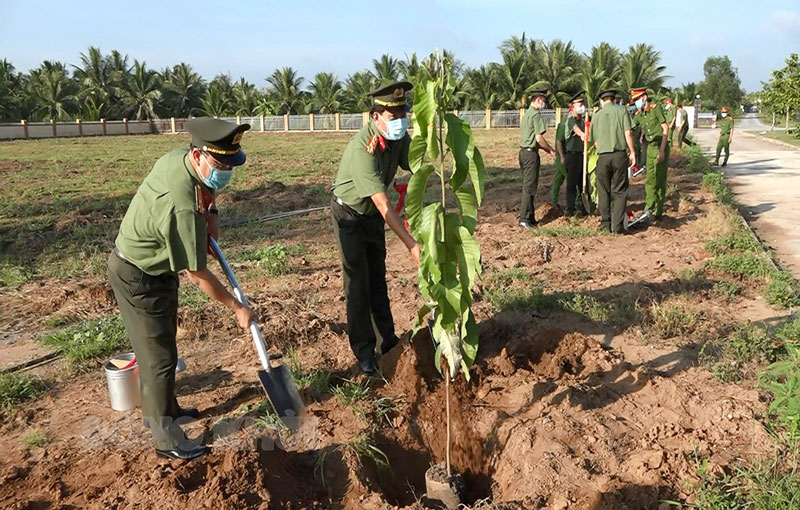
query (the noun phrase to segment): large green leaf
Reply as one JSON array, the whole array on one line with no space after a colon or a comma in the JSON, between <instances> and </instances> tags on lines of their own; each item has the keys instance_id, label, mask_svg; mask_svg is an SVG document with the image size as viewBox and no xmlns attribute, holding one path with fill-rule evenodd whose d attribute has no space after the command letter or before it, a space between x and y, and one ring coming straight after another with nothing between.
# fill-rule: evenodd
<instances>
[{"instance_id":1,"label":"large green leaf","mask_svg":"<svg viewBox=\"0 0 800 510\"><path fill-rule=\"evenodd\" d=\"M462 217L462 224L468 229L470 233L474 233L477 223L477 216L478 214L476 201L473 189L470 187L462 186L456 191L454 193L456 197Z\"/></svg>"},{"instance_id":2,"label":"large green leaf","mask_svg":"<svg viewBox=\"0 0 800 510\"><path fill-rule=\"evenodd\" d=\"M428 180L434 171L433 165L424 165L415 172L409 180L407 192L405 200L405 207L406 217L413 231L416 226L421 214L423 206L424 195Z\"/></svg>"},{"instance_id":3,"label":"large green leaf","mask_svg":"<svg viewBox=\"0 0 800 510\"><path fill-rule=\"evenodd\" d=\"M470 173L470 166L473 165L474 143L474 137L468 124L451 113L449 113L444 116L447 127L446 142L451 151L454 163L454 171L450 179L450 185L453 190L458 190Z\"/></svg>"},{"instance_id":4,"label":"large green leaf","mask_svg":"<svg viewBox=\"0 0 800 510\"><path fill-rule=\"evenodd\" d=\"M419 86L415 87L414 92L413 110L414 114L414 125L415 135L419 135L426 138L428 133L432 128L437 110L436 95L438 84L437 80L422 81L424 82Z\"/></svg>"},{"instance_id":5,"label":"large green leaf","mask_svg":"<svg viewBox=\"0 0 800 510\"><path fill-rule=\"evenodd\" d=\"M441 356L444 356L448 363L449 372L446 376L451 378L455 376L456 372L462 365L461 335L457 328L452 328L453 324L448 324L441 316L437 316L433 327L434 339L437 344L437 369L442 373L441 362Z\"/></svg>"},{"instance_id":6,"label":"large green leaf","mask_svg":"<svg viewBox=\"0 0 800 510\"><path fill-rule=\"evenodd\" d=\"M415 136L411 140L409 148L409 162L412 173L417 173L423 165L424 161L424 157L427 150L427 144L425 135L420 135L415 132Z\"/></svg>"},{"instance_id":7,"label":"large green leaf","mask_svg":"<svg viewBox=\"0 0 800 510\"><path fill-rule=\"evenodd\" d=\"M470 178L472 182L478 206L482 203L482 199L484 194L485 188L486 175L485 168L482 156L478 148L476 146L473 153L473 165L470 166Z\"/></svg>"},{"instance_id":8,"label":"large green leaf","mask_svg":"<svg viewBox=\"0 0 800 510\"><path fill-rule=\"evenodd\" d=\"M466 227L462 226L458 228L459 245L460 249L459 254L459 266L464 292L469 293L475 280L476 276L482 273L480 248L478 242Z\"/></svg>"},{"instance_id":9,"label":"large green leaf","mask_svg":"<svg viewBox=\"0 0 800 510\"><path fill-rule=\"evenodd\" d=\"M477 356L478 348L478 328L473 314L470 308L466 308L462 321L462 326L461 335L462 341L461 345L462 357L462 371L466 379L470 380L469 369L473 364Z\"/></svg>"}]
</instances>

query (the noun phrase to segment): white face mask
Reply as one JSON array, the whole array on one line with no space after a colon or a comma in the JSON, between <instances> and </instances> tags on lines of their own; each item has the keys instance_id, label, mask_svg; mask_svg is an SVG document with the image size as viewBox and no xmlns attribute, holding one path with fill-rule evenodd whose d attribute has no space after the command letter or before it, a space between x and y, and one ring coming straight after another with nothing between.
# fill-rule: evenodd
<instances>
[{"instance_id":1,"label":"white face mask","mask_svg":"<svg viewBox=\"0 0 800 510\"><path fill-rule=\"evenodd\" d=\"M668 103L666 104L665 105L665 110L669 110L670 109L672 105Z\"/></svg>"},{"instance_id":2,"label":"white face mask","mask_svg":"<svg viewBox=\"0 0 800 510\"><path fill-rule=\"evenodd\" d=\"M585 105L582 105L581 103L581 105L575 108L574 107L574 112L579 116L585 115L586 109Z\"/></svg>"}]
</instances>

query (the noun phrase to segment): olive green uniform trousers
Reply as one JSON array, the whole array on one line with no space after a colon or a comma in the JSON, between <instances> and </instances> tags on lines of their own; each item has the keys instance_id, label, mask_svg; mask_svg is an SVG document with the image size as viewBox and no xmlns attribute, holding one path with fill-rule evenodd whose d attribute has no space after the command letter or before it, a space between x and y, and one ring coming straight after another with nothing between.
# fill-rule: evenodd
<instances>
[{"instance_id":1,"label":"olive green uniform trousers","mask_svg":"<svg viewBox=\"0 0 800 510\"><path fill-rule=\"evenodd\" d=\"M565 167L565 162L562 162L559 154L557 152L555 159L555 171L552 189L551 192L551 199L550 203L554 206L558 205L558 198L560 189L567 177L567 171Z\"/></svg>"},{"instance_id":2,"label":"olive green uniform trousers","mask_svg":"<svg viewBox=\"0 0 800 510\"><path fill-rule=\"evenodd\" d=\"M601 218L601 228L616 233L624 233L624 220L629 183L627 170L628 166L628 159L625 150L599 154L596 169L597 174L598 202Z\"/></svg>"},{"instance_id":3,"label":"olive green uniform trousers","mask_svg":"<svg viewBox=\"0 0 800 510\"><path fill-rule=\"evenodd\" d=\"M730 137L729 133L720 136L716 149L715 164L719 164L719 160L721 152L724 149L725 154L723 164L726 165L729 159L730 145L729 141Z\"/></svg>"},{"instance_id":4,"label":"olive green uniform trousers","mask_svg":"<svg viewBox=\"0 0 800 510\"><path fill-rule=\"evenodd\" d=\"M535 222L535 197L538 186L538 182L540 169L540 158L538 149L524 147L519 150L519 162L522 173L522 194L519 220L527 222L531 224Z\"/></svg>"},{"instance_id":5,"label":"olive green uniform trousers","mask_svg":"<svg viewBox=\"0 0 800 510\"><path fill-rule=\"evenodd\" d=\"M331 203L334 232L339 249L342 262L347 314L347 330L351 348L359 362L368 360L375 352L376 342L381 341L381 352L386 352L397 344L386 281L385 221L379 213L372 215L361 215L345 205L339 204L334 198Z\"/></svg>"},{"instance_id":6,"label":"olive green uniform trousers","mask_svg":"<svg viewBox=\"0 0 800 510\"><path fill-rule=\"evenodd\" d=\"M179 279L175 273L167 273L157 276L149 275L131 263L122 259L115 250L108 259L108 277L116 299L125 328L136 355L139 373L143 416L148 419L156 448L166 450L181 446L186 447L186 438L177 422L179 410L175 395L175 370L177 363L176 335Z\"/></svg>"},{"instance_id":7,"label":"olive green uniform trousers","mask_svg":"<svg viewBox=\"0 0 800 510\"><path fill-rule=\"evenodd\" d=\"M647 151L647 166L645 187L646 193L646 200L645 209L654 214L655 218L660 218L663 214L667 183L667 179L670 151L670 143L666 143L664 162L658 163L658 155L660 150L661 140L657 139L650 142Z\"/></svg>"}]
</instances>

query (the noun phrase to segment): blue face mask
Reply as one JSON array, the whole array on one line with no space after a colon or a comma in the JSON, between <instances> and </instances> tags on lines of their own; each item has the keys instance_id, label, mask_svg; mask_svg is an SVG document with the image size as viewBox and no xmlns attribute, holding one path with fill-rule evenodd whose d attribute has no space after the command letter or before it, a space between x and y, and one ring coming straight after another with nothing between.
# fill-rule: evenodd
<instances>
[{"instance_id":1,"label":"blue face mask","mask_svg":"<svg viewBox=\"0 0 800 510\"><path fill-rule=\"evenodd\" d=\"M641 98L640 98L635 101L635 105L637 109L642 110L644 106L644 100Z\"/></svg>"},{"instance_id":2,"label":"blue face mask","mask_svg":"<svg viewBox=\"0 0 800 510\"><path fill-rule=\"evenodd\" d=\"M206 158L206 162L210 170L210 173L208 177L200 176L202 181L211 189L220 189L229 184L233 175L233 170L224 170L214 167Z\"/></svg>"},{"instance_id":3,"label":"blue face mask","mask_svg":"<svg viewBox=\"0 0 800 510\"><path fill-rule=\"evenodd\" d=\"M392 141L401 140L405 135L407 131L408 121L407 117L402 117L390 121L386 121L386 132L383 134L386 139Z\"/></svg>"},{"instance_id":4,"label":"blue face mask","mask_svg":"<svg viewBox=\"0 0 800 510\"><path fill-rule=\"evenodd\" d=\"M721 113L721 117L723 118L727 117L728 113Z\"/></svg>"},{"instance_id":5,"label":"blue face mask","mask_svg":"<svg viewBox=\"0 0 800 510\"><path fill-rule=\"evenodd\" d=\"M629 108L630 113L635 113L637 109L636 105L630 105Z\"/></svg>"}]
</instances>

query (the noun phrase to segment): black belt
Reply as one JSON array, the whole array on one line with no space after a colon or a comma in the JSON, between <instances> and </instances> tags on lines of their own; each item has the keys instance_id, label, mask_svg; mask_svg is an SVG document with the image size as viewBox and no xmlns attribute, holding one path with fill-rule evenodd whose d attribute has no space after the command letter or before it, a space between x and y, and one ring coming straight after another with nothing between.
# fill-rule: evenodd
<instances>
[{"instance_id":1,"label":"black belt","mask_svg":"<svg viewBox=\"0 0 800 510\"><path fill-rule=\"evenodd\" d=\"M539 149L537 146L536 148L532 147L526 147L520 146L520 147L521 150L525 150L530 152L537 151L537 153Z\"/></svg>"},{"instance_id":2,"label":"black belt","mask_svg":"<svg viewBox=\"0 0 800 510\"><path fill-rule=\"evenodd\" d=\"M115 246L112 253L118 258L126 264L130 265L140 270L141 272L141 268L140 268L136 265L127 259L117 247Z\"/></svg>"}]
</instances>

